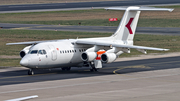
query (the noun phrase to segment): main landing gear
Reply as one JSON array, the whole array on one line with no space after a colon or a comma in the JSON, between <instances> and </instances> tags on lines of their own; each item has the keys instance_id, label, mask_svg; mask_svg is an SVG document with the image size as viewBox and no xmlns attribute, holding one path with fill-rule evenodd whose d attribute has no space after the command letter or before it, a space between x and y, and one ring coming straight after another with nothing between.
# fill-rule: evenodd
<instances>
[{"instance_id":1,"label":"main landing gear","mask_svg":"<svg viewBox=\"0 0 180 101\"><path fill-rule=\"evenodd\" d=\"M91 69L89 70L92 72L96 72L97 70L95 67L95 66L94 62L90 62L89 65Z\"/></svg>"},{"instance_id":2,"label":"main landing gear","mask_svg":"<svg viewBox=\"0 0 180 101\"><path fill-rule=\"evenodd\" d=\"M70 71L71 69L71 67L65 67L61 68L63 71Z\"/></svg>"},{"instance_id":3,"label":"main landing gear","mask_svg":"<svg viewBox=\"0 0 180 101\"><path fill-rule=\"evenodd\" d=\"M28 75L34 75L34 72L31 68L28 72Z\"/></svg>"}]
</instances>

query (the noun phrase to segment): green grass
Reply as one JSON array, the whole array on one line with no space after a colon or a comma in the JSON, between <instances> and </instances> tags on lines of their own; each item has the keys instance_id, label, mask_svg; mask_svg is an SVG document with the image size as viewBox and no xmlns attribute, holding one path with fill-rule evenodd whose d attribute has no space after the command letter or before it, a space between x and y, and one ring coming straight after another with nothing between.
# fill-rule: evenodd
<instances>
[{"instance_id":1,"label":"green grass","mask_svg":"<svg viewBox=\"0 0 180 101\"><path fill-rule=\"evenodd\" d=\"M180 19L140 19L138 23L138 27L180 27Z\"/></svg>"},{"instance_id":2,"label":"green grass","mask_svg":"<svg viewBox=\"0 0 180 101\"><path fill-rule=\"evenodd\" d=\"M81 24L82 25L95 26L118 26L119 22L119 21L115 22L109 22L108 19L110 14L114 15L111 17L118 17L120 21L122 19L121 18L120 14L123 14L123 11L112 11L114 10L107 11L103 9L93 9L91 10L81 10L63 11L59 11L35 12L18 13L14 13L0 14L1 19L0 22L1 23L11 23L30 24L36 24L55 25L59 25L57 24L66 25L78 25L79 21ZM157 12L155 15L151 15L150 11L149 14L144 16L140 17L138 25L138 27L180 27L180 20L178 13L176 16L176 12L179 12L180 8L179 4L175 6L164 6L161 8L176 8L174 9L178 11L173 11L172 13L166 12L163 18L162 19L160 15L159 17ZM89 18L87 19L85 18L89 16L91 16L94 18ZM171 14L175 16L169 17L168 18L165 16L170 16ZM70 18L65 20L64 18L68 18L69 16ZM160 7L162 6L157 6ZM158 16L157 18L155 17ZM82 19L84 20L79 20Z\"/></svg>"},{"instance_id":3,"label":"green grass","mask_svg":"<svg viewBox=\"0 0 180 101\"><path fill-rule=\"evenodd\" d=\"M104 33L86 32L74 32L56 31L48 31L30 30L7 30L1 29L0 32L0 55L9 55L7 56L14 55L19 55L20 50L21 50L26 46L22 45L17 45L7 46L5 45L6 43L15 42L29 41L42 40L64 39L74 38L75 40L78 36L78 38L100 37L104 37L109 36L112 34L110 33ZM169 52L178 52L180 51L180 37L176 36L158 35L152 35L136 34L134 40L134 44L136 45L145 46L163 48L167 48L171 50ZM20 59L9 59L3 58L1 59L0 60L0 66L19 66L19 63ZM129 54L125 53L120 56L120 57L124 57L136 55L141 55L142 53L134 49L131 49L131 53ZM168 52L154 51L148 51L148 53L168 53Z\"/></svg>"},{"instance_id":4,"label":"green grass","mask_svg":"<svg viewBox=\"0 0 180 101\"><path fill-rule=\"evenodd\" d=\"M180 8L180 5L172 5L170 6L154 6L152 7L163 8L176 8L174 9L179 8Z\"/></svg>"},{"instance_id":5,"label":"green grass","mask_svg":"<svg viewBox=\"0 0 180 101\"><path fill-rule=\"evenodd\" d=\"M0 37L0 55L18 55L20 50L25 46L21 45L15 45L9 46L5 45L6 43L17 42L32 41L47 40L66 39L71 39L81 38L100 37L104 37L109 36L113 33L105 33L87 32L77 32L59 31L48 31L30 30L6 30L2 29L4 30L0 30ZM170 52L176 52L180 51L180 37L176 36L158 35L152 35L136 34L134 40L134 44L137 45L154 47L169 48L171 49ZM157 51L152 51L155 52L159 52Z\"/></svg>"},{"instance_id":6,"label":"green grass","mask_svg":"<svg viewBox=\"0 0 180 101\"><path fill-rule=\"evenodd\" d=\"M48 31L28 30L7 30L1 29L0 32L0 55L19 55L20 50L21 50L26 46L22 45L19 45L7 46L4 44L12 42L17 42L41 40L67 39L72 38L76 39L77 37L79 38L98 37L102 37L109 36L113 33L105 33L85 32L76 32L56 31ZM67 14L88 13L92 13L105 12L104 10L78 10L76 11L65 11L45 12L24 13L19 13L11 14L13 13L7 14L0 14L1 20L0 22L9 23L17 23L34 24L38 24L59 25L57 24L66 25L78 25L79 22L81 22L81 25L102 26L118 26L119 22L109 22L108 19L97 19L77 20L62 20L42 21L16 21L16 17L21 16L26 16L44 14L54 14L58 13ZM176 36L155 35L150 35L136 34L134 40L134 44L136 45L153 47L166 48L170 49L169 53L170 52L179 52L180 50L180 37ZM138 23L138 27L180 27L180 19L168 19L152 18L154 19L141 18ZM0 58L0 66L20 66L19 63L20 59L16 59L12 58L13 59L4 58ZM120 56L120 57L124 57L136 55L138 55L143 54L134 49L131 49L131 53L129 54L125 53ZM2 19L7 17L9 16L17 16L14 18L6 21ZM168 53L166 52L152 51L148 51L148 53ZM168 8L180 8L180 6L171 6ZM118 11L109 11L115 13Z\"/></svg>"},{"instance_id":7,"label":"green grass","mask_svg":"<svg viewBox=\"0 0 180 101\"><path fill-rule=\"evenodd\" d=\"M0 57L0 67L10 67L10 66L17 67L21 65L19 63L20 59L7 59L3 58L2 60ZM2 68L0 68L0 69L1 69Z\"/></svg>"},{"instance_id":8,"label":"green grass","mask_svg":"<svg viewBox=\"0 0 180 101\"><path fill-rule=\"evenodd\" d=\"M48 40L63 39L67 39L72 38L76 39L77 37L79 38L96 37L110 36L112 34L108 33L99 33L77 32L73 32L57 31L46 31L30 30L0 30L0 47L0 55L19 55L19 51L23 49L26 46L20 45L16 45L8 46L4 45L7 43L16 42L30 41L43 40Z\"/></svg>"},{"instance_id":9,"label":"green grass","mask_svg":"<svg viewBox=\"0 0 180 101\"><path fill-rule=\"evenodd\" d=\"M118 26L120 22L121 21L113 22L109 22L108 19L95 19L91 20L77 20L61 21L62 20L56 21L16 21L2 22L5 23L13 23L28 24L38 24L53 25L59 25L57 24L66 25L79 25L80 22L82 24L80 25L87 26ZM138 27L180 27L180 20L178 19L140 19L138 23Z\"/></svg>"}]
</instances>

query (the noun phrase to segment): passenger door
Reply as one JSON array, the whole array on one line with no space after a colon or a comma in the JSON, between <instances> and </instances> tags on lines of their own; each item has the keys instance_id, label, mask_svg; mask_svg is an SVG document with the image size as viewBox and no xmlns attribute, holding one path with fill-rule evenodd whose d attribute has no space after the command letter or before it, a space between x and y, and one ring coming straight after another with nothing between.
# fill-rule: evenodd
<instances>
[{"instance_id":1,"label":"passenger door","mask_svg":"<svg viewBox=\"0 0 180 101\"><path fill-rule=\"evenodd\" d=\"M49 46L51 53L51 58L54 62L57 58L57 52L54 46L53 45L49 45Z\"/></svg>"}]
</instances>

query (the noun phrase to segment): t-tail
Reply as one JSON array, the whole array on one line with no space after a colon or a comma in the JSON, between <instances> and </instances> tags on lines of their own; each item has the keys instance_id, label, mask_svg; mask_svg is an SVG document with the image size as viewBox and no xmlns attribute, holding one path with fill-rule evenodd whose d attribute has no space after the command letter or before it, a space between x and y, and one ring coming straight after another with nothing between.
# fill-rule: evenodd
<instances>
[{"instance_id":1,"label":"t-tail","mask_svg":"<svg viewBox=\"0 0 180 101\"><path fill-rule=\"evenodd\" d=\"M162 8L146 7L131 6L129 7L114 7L104 8L107 10L125 10L125 12L122 19L121 20L121 21L115 33L111 36L114 41L123 41L123 43L131 45L133 45L133 40L135 33L138 21L141 11L168 11L172 12L173 10L174 9Z\"/></svg>"}]
</instances>

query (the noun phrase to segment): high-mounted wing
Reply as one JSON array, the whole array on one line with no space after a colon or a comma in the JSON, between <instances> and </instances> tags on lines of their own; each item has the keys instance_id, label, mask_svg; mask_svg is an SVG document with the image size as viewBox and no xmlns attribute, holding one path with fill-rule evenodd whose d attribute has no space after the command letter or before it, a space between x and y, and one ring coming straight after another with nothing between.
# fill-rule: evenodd
<instances>
[{"instance_id":1,"label":"high-mounted wing","mask_svg":"<svg viewBox=\"0 0 180 101\"><path fill-rule=\"evenodd\" d=\"M43 42L44 41L32 41L30 42L22 42L12 43L8 43L5 45L28 45L35 44Z\"/></svg>"},{"instance_id":2,"label":"high-mounted wing","mask_svg":"<svg viewBox=\"0 0 180 101\"><path fill-rule=\"evenodd\" d=\"M158 48L150 47L141 46L131 45L124 45L110 42L100 41L92 41L86 40L88 41L84 40L79 40L75 42L76 44L87 45L91 45L104 46L111 47L126 48L141 49L147 50L151 50L164 51L168 51L169 49Z\"/></svg>"},{"instance_id":3,"label":"high-mounted wing","mask_svg":"<svg viewBox=\"0 0 180 101\"><path fill-rule=\"evenodd\" d=\"M59 41L57 40L47 40L43 41L35 41L23 42L12 43L8 43L5 45L29 45L36 44L44 42L48 42Z\"/></svg>"}]
</instances>

